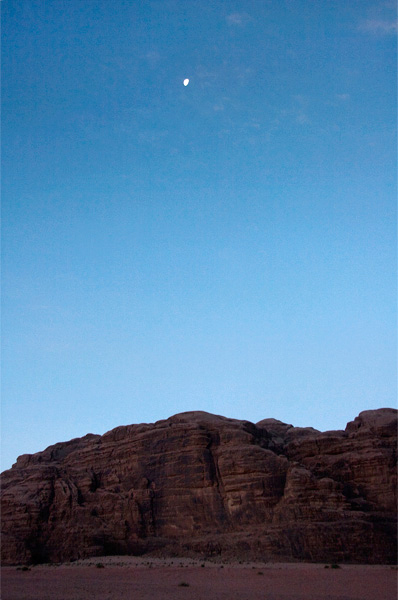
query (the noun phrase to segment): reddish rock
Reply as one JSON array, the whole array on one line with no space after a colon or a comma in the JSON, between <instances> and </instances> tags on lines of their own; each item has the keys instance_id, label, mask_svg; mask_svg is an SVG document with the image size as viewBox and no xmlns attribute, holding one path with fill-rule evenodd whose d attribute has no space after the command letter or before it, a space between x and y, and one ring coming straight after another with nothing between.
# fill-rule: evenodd
<instances>
[{"instance_id":1,"label":"reddish rock","mask_svg":"<svg viewBox=\"0 0 398 600\"><path fill-rule=\"evenodd\" d=\"M106 554L139 554L150 551L166 554L186 554L197 551L203 554L266 559L341 562L391 563L396 561L396 490L397 411L392 408L362 412L344 431L319 432L311 428L296 428L270 418L255 424L200 412L183 413L157 423L119 427L102 436L91 435L52 446L37 454L20 456L13 468L2 473L2 564L56 561Z\"/></svg>"}]
</instances>

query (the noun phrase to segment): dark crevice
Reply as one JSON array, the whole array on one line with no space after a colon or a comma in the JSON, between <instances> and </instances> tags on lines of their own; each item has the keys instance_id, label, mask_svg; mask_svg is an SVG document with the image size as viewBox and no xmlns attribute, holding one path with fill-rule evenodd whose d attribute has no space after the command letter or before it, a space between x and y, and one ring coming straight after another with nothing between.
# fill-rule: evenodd
<instances>
[{"instance_id":1,"label":"dark crevice","mask_svg":"<svg viewBox=\"0 0 398 600\"><path fill-rule=\"evenodd\" d=\"M90 492L95 492L101 485L101 477L102 479L101 473L98 474L93 471L91 473L91 481L89 489L90 489Z\"/></svg>"}]
</instances>

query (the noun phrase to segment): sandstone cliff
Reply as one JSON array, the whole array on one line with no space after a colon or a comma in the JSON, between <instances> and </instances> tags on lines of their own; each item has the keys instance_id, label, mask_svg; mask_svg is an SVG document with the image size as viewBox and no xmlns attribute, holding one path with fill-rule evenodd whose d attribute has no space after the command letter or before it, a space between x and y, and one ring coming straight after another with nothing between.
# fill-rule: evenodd
<instances>
[{"instance_id":1,"label":"sandstone cliff","mask_svg":"<svg viewBox=\"0 0 398 600\"><path fill-rule=\"evenodd\" d=\"M56 561L106 554L138 554L150 551L167 554L185 554L196 552L203 554L281 560L303 560L337 562L391 563L396 561L396 491L397 410L381 409L362 413L342 431L319 432L311 428L297 428L269 418L255 424L200 412L183 413L157 423L119 427L102 436L91 435L54 445L37 454L20 456L13 468L2 473L2 564Z\"/></svg>"}]
</instances>

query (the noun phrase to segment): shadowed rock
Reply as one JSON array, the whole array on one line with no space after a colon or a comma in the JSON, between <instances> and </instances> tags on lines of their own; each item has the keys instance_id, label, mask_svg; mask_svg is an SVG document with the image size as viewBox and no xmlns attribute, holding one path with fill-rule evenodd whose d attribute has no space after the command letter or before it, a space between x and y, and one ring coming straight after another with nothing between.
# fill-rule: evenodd
<instances>
[{"instance_id":1,"label":"shadowed rock","mask_svg":"<svg viewBox=\"0 0 398 600\"><path fill-rule=\"evenodd\" d=\"M186 412L156 423L118 427L102 436L91 435L52 446L37 454L20 456L13 468L1 474L2 496L2 564L56 561L106 554L140 554L151 551L166 554L198 553L227 557L338 562L391 563L396 560L396 470L397 410L381 409L362 413L342 431L319 432L311 428L296 428L273 419L266 419L256 424L201 412Z\"/></svg>"}]
</instances>

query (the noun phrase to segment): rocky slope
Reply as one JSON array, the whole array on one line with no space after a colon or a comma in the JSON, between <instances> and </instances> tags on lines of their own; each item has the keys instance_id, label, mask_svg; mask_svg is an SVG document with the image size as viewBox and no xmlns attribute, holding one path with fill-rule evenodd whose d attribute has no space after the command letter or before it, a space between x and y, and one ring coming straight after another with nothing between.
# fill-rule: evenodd
<instances>
[{"instance_id":1,"label":"rocky slope","mask_svg":"<svg viewBox=\"0 0 398 600\"><path fill-rule=\"evenodd\" d=\"M281 560L301 560L341 562L393 563L396 559L396 490L397 410L381 409L362 413L342 431L319 432L311 428L296 428L270 418L255 424L200 412L183 413L157 423L119 427L102 436L90 435L52 446L37 454L20 456L13 468L2 473L2 564L56 561L106 554L140 554L148 551L167 554L200 554Z\"/></svg>"}]
</instances>

